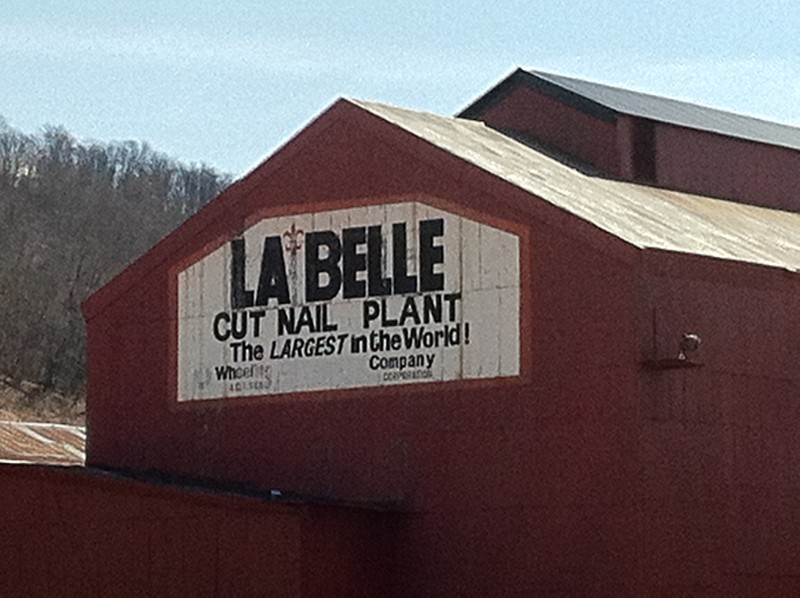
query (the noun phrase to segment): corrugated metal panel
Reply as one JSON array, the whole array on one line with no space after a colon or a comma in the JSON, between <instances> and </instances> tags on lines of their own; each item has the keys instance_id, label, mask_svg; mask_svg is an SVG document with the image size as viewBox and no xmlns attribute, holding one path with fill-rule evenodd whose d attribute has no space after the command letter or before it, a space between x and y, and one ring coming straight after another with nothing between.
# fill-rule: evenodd
<instances>
[{"instance_id":1,"label":"corrugated metal panel","mask_svg":"<svg viewBox=\"0 0 800 598\"><path fill-rule=\"evenodd\" d=\"M0 421L0 462L50 464L73 465L83 465L85 456L85 428L82 427L48 423L35 423Z\"/></svg>"},{"instance_id":2,"label":"corrugated metal panel","mask_svg":"<svg viewBox=\"0 0 800 598\"><path fill-rule=\"evenodd\" d=\"M628 90L597 83L534 70L527 70L529 74L542 79L618 112L710 132L797 149L800 149L800 128L790 126L676 100Z\"/></svg>"},{"instance_id":3,"label":"corrugated metal panel","mask_svg":"<svg viewBox=\"0 0 800 598\"><path fill-rule=\"evenodd\" d=\"M800 271L800 214L787 212L682 193L586 175L526 146L476 121L445 117L356 100L350 102L456 156L515 185L637 247L654 248L791 269Z\"/></svg>"}]
</instances>

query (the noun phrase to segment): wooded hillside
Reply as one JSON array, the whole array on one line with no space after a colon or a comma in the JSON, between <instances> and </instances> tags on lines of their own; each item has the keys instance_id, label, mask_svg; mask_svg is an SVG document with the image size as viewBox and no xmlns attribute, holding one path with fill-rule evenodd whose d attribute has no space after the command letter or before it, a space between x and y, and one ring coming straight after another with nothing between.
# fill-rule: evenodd
<instances>
[{"instance_id":1,"label":"wooded hillside","mask_svg":"<svg viewBox=\"0 0 800 598\"><path fill-rule=\"evenodd\" d=\"M82 395L86 375L84 322L79 308L83 300L229 184L231 179L208 167L181 164L139 142L89 143L79 141L61 127L46 127L41 134L27 135L9 126L0 117L0 379L11 385L55 392L68 398Z\"/></svg>"}]
</instances>

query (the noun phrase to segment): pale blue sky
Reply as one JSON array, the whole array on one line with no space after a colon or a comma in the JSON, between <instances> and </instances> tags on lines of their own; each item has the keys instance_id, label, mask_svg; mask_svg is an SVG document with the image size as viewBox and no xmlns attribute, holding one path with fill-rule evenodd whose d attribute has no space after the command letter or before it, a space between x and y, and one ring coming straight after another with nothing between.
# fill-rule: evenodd
<instances>
[{"instance_id":1,"label":"pale blue sky","mask_svg":"<svg viewBox=\"0 0 800 598\"><path fill-rule=\"evenodd\" d=\"M800 125L800 6L787 0L718 1L512 2L309 2L129 0L2 0L0 15L0 115L25 132L35 132L45 124L62 124L81 139L147 141L159 150L186 162L203 162L239 177L256 165L339 96L351 96L452 115L519 65L698 102L720 108Z\"/></svg>"}]
</instances>

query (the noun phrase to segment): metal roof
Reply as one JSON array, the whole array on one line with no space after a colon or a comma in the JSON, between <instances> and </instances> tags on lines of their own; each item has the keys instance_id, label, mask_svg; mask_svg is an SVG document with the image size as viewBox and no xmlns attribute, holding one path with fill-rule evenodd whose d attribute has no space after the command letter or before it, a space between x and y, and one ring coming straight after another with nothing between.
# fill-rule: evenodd
<instances>
[{"instance_id":1,"label":"metal roof","mask_svg":"<svg viewBox=\"0 0 800 598\"><path fill-rule=\"evenodd\" d=\"M83 465L85 456L85 427L48 423L34 423L10 421L0 421L0 462L11 463L25 463L71 465Z\"/></svg>"},{"instance_id":2,"label":"metal roof","mask_svg":"<svg viewBox=\"0 0 800 598\"><path fill-rule=\"evenodd\" d=\"M458 157L637 247L659 249L784 268L800 271L800 214L727 201L587 175L476 121L428 114L360 100L348 100L353 104L453 155Z\"/></svg>"},{"instance_id":3,"label":"metal roof","mask_svg":"<svg viewBox=\"0 0 800 598\"><path fill-rule=\"evenodd\" d=\"M800 128L677 100L542 71L519 69L463 111L460 115L473 118L479 115L481 110L518 85L525 85L596 116L608 120L615 114L625 114L671 124L794 149L800 149Z\"/></svg>"}]
</instances>

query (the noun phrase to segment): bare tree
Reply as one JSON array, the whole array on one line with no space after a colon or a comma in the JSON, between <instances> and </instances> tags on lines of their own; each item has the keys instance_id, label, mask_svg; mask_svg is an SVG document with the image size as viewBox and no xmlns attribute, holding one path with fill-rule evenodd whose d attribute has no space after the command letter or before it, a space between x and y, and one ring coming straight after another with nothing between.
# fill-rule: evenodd
<instances>
[{"instance_id":1,"label":"bare tree","mask_svg":"<svg viewBox=\"0 0 800 598\"><path fill-rule=\"evenodd\" d=\"M79 306L91 293L226 187L231 179L206 166L184 165L152 149L148 144L131 141L104 144L79 142L64 127L45 127L40 135L26 135L11 127L0 116L0 331L0 375L19 381L25 380L72 395L80 392L85 382L85 329Z\"/></svg>"}]
</instances>

